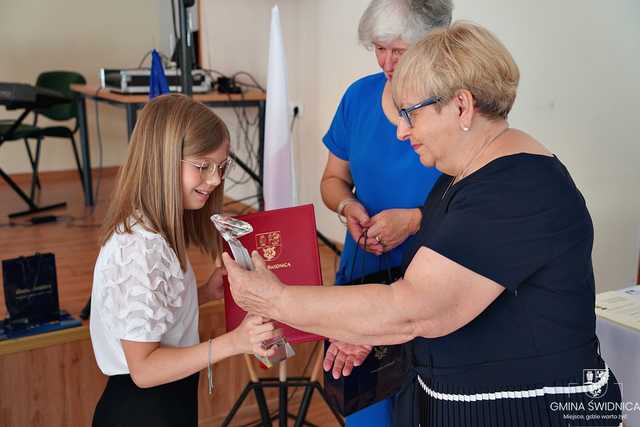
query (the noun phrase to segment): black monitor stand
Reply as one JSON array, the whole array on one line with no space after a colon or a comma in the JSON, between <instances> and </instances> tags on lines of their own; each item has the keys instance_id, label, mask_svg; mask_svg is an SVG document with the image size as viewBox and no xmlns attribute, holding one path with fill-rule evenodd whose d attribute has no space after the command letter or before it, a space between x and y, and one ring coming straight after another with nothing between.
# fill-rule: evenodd
<instances>
[{"instance_id":1,"label":"black monitor stand","mask_svg":"<svg viewBox=\"0 0 640 427\"><path fill-rule=\"evenodd\" d=\"M192 47L194 42L192 39L192 33L188 25L188 21L187 17L188 13L187 9L195 4L195 0L179 0L180 41L180 47L179 66L181 74L181 81L182 93L188 96L192 96L192 56Z\"/></svg>"}]
</instances>

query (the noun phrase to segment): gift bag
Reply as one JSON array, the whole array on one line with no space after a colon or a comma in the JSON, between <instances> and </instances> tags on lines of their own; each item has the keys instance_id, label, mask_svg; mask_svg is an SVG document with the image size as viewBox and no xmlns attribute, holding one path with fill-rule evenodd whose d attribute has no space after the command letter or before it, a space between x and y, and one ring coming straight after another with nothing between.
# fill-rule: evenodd
<instances>
[{"instance_id":1,"label":"gift bag","mask_svg":"<svg viewBox=\"0 0 640 427\"><path fill-rule=\"evenodd\" d=\"M51 253L41 254L37 253L32 256L15 258L2 261L2 267L5 301L9 315L8 321L13 325L22 324L26 326L34 324L47 322L58 319L60 315L55 262L55 256Z\"/></svg>"},{"instance_id":2,"label":"gift bag","mask_svg":"<svg viewBox=\"0 0 640 427\"><path fill-rule=\"evenodd\" d=\"M384 399L396 393L406 380L408 365L402 345L388 345L384 346L375 346L362 364L354 368L351 375L335 380L330 372L325 372L324 384L326 393L329 403L345 417L359 410ZM379 271L365 275L361 275L345 285L357 285L371 283L391 284L402 276L400 268L389 268L387 256L383 253L380 257L380 266ZM362 250L359 245L362 239L366 242L366 230L358 240L352 264L352 277L355 276L358 254ZM329 346L329 342L325 340L325 352ZM361 265L364 269L364 260Z\"/></svg>"}]
</instances>

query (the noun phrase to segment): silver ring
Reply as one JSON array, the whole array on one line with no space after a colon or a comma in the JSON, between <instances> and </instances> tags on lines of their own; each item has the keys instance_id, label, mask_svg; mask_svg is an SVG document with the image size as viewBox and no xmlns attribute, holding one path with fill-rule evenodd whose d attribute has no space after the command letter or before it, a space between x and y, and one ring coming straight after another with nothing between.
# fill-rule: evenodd
<instances>
[{"instance_id":1,"label":"silver ring","mask_svg":"<svg viewBox=\"0 0 640 427\"><path fill-rule=\"evenodd\" d=\"M378 243L383 244L382 240L380 236L381 235L379 235L375 237L375 239Z\"/></svg>"}]
</instances>

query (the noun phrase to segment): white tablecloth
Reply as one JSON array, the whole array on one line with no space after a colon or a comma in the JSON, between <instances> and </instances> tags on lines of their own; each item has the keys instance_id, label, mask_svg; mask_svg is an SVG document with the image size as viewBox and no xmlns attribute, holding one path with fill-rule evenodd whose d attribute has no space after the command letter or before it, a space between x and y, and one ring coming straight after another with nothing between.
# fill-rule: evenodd
<instances>
[{"instance_id":1,"label":"white tablecloth","mask_svg":"<svg viewBox=\"0 0 640 427\"><path fill-rule=\"evenodd\" d=\"M596 332L599 339L602 356L614 373L621 386L623 402L632 402L634 406L640 403L640 331L628 328L597 316ZM625 411L625 427L640 427L640 411Z\"/></svg>"}]
</instances>

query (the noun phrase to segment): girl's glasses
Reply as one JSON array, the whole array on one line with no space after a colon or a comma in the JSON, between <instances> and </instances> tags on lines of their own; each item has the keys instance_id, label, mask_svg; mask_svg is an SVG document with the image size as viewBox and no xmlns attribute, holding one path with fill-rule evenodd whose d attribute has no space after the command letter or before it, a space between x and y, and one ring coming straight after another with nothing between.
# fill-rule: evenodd
<instances>
[{"instance_id":1,"label":"girl's glasses","mask_svg":"<svg viewBox=\"0 0 640 427\"><path fill-rule=\"evenodd\" d=\"M233 161L231 157L229 157L219 164L211 161L195 161L184 159L182 161L190 164L198 169L199 169L201 178L204 180L212 176L217 172L220 179L223 180L227 177L233 165Z\"/></svg>"}]
</instances>

